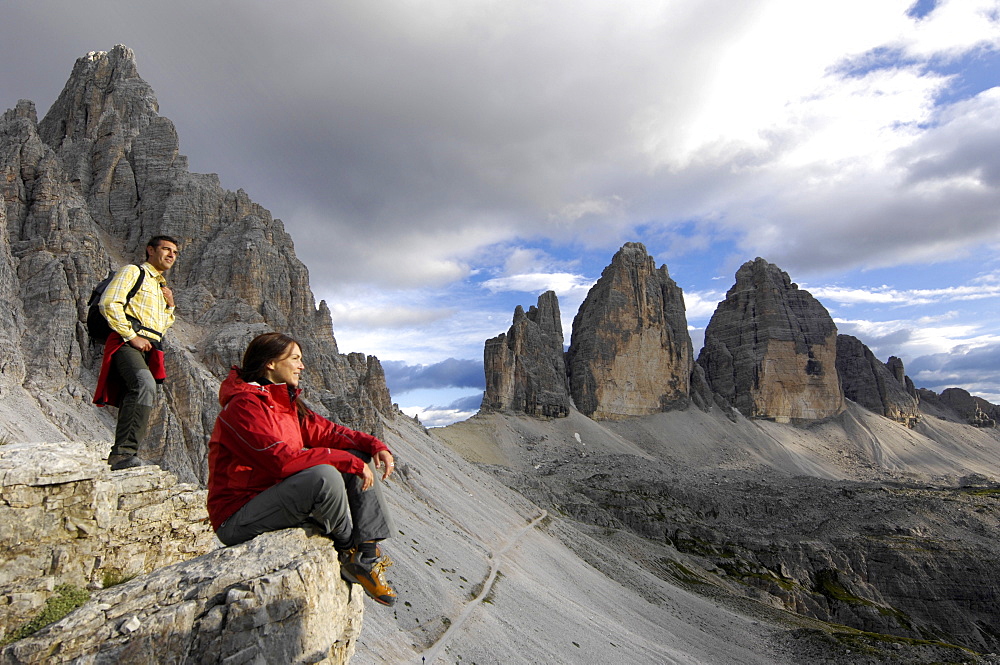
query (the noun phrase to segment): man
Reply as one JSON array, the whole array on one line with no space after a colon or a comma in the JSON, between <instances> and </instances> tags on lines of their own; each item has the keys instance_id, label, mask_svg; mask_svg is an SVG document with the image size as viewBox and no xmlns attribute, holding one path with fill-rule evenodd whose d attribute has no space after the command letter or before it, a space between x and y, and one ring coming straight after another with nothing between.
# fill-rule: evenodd
<instances>
[{"instance_id":1,"label":"man","mask_svg":"<svg viewBox=\"0 0 1000 665\"><path fill-rule=\"evenodd\" d=\"M175 307L174 298L163 274L172 267L178 256L178 243L173 237L158 235L149 240L146 247L146 260L141 266L127 265L118 271L103 294L99 306L112 331L105 344L103 364L93 402L99 405L117 405L119 410L114 442L108 461L113 471L140 466L144 463L138 456L139 446L146 434L150 415L154 405L157 384L165 378L161 344L164 333L175 321ZM138 283L139 288L130 299L128 294Z\"/></svg>"}]
</instances>

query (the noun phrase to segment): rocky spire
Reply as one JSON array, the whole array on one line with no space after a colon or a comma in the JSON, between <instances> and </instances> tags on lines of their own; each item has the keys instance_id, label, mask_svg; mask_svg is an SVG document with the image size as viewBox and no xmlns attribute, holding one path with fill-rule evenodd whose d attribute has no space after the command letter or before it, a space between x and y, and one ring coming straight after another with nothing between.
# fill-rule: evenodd
<instances>
[{"instance_id":1,"label":"rocky spire","mask_svg":"<svg viewBox=\"0 0 1000 665\"><path fill-rule=\"evenodd\" d=\"M572 339L567 358L572 396L577 410L596 419L610 419L650 414L688 404L693 357L691 340L688 332L682 291L669 276L666 266L657 268L642 243L626 243L615 255L587 296L573 322Z\"/></svg>"},{"instance_id":2,"label":"rocky spire","mask_svg":"<svg viewBox=\"0 0 1000 665\"><path fill-rule=\"evenodd\" d=\"M905 375L902 360L893 356L887 364L881 363L866 345L856 338L848 335L838 335L836 363L845 397L874 412L912 427L919 421L918 400L906 390L908 379Z\"/></svg>"},{"instance_id":3,"label":"rocky spire","mask_svg":"<svg viewBox=\"0 0 1000 665\"><path fill-rule=\"evenodd\" d=\"M698 359L713 390L748 417L769 418L781 421L822 419L840 413L845 405L836 368L836 326L826 309L806 291L799 289L784 271L760 258L744 264L737 272L735 284L718 307L706 329L705 345Z\"/></svg>"},{"instance_id":4,"label":"rocky spire","mask_svg":"<svg viewBox=\"0 0 1000 665\"><path fill-rule=\"evenodd\" d=\"M484 351L486 389L482 405L483 412L499 411L522 412L532 416L549 417L564 417L568 415L570 403L566 379L562 327L557 295L552 291L547 291L538 297L537 306L532 306L526 314L520 304L515 309L512 325L506 334L487 340Z\"/></svg>"}]
</instances>

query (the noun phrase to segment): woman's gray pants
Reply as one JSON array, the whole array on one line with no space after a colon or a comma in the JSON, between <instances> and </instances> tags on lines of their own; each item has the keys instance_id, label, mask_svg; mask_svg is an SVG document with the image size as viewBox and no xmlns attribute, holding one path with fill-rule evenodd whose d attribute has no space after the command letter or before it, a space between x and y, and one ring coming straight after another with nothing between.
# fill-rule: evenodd
<instances>
[{"instance_id":1,"label":"woman's gray pants","mask_svg":"<svg viewBox=\"0 0 1000 665\"><path fill-rule=\"evenodd\" d=\"M345 550L361 542L387 539L394 529L377 476L373 488L362 492L363 478L355 474L341 473L332 465L322 464L296 473L253 498L223 523L216 533L219 540L228 546L242 543L264 532L312 524L334 541L337 550ZM371 459L370 455L354 450L349 451L369 464Z\"/></svg>"}]
</instances>

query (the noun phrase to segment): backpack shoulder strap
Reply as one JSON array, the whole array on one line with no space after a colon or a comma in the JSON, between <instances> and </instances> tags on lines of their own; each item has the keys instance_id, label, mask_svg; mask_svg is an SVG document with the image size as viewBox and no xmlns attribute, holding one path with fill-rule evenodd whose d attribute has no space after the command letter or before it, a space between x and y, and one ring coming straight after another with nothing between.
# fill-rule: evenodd
<instances>
[{"instance_id":1,"label":"backpack shoulder strap","mask_svg":"<svg viewBox=\"0 0 1000 665\"><path fill-rule=\"evenodd\" d=\"M139 275L135 283L129 291L126 298L126 303L132 299L138 291L145 278L145 269L141 265L135 264L139 269Z\"/></svg>"}]
</instances>

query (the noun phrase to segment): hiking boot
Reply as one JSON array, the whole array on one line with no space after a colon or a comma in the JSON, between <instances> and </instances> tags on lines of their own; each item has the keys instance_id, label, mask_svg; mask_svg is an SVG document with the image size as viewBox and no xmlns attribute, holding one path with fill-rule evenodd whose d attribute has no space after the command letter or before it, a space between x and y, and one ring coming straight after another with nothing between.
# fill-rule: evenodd
<instances>
[{"instance_id":1,"label":"hiking boot","mask_svg":"<svg viewBox=\"0 0 1000 665\"><path fill-rule=\"evenodd\" d=\"M348 581L362 586L368 596L379 603L388 606L394 605L396 598L396 594L383 577L385 568L393 564L387 555L380 555L373 559L364 559L361 552L354 547L340 554L342 577Z\"/></svg>"},{"instance_id":2,"label":"hiking boot","mask_svg":"<svg viewBox=\"0 0 1000 665\"><path fill-rule=\"evenodd\" d=\"M112 471L120 470L137 467L145 465L143 461L139 459L137 455L129 455L113 454L108 457L108 462Z\"/></svg>"}]
</instances>

